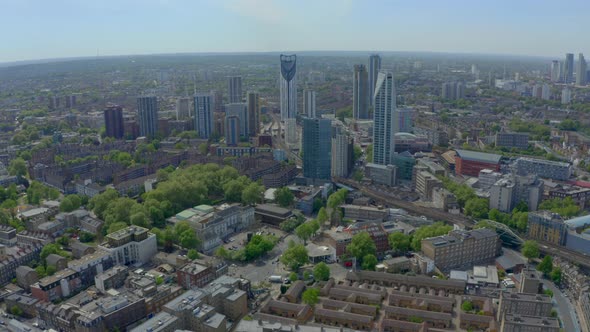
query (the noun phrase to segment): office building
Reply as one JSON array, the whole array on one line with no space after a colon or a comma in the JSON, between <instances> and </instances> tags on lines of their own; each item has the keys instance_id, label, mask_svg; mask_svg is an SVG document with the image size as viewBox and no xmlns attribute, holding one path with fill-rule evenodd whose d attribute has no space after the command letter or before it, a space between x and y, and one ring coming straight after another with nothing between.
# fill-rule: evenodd
<instances>
[{"instance_id":1,"label":"office building","mask_svg":"<svg viewBox=\"0 0 590 332\"><path fill-rule=\"evenodd\" d=\"M557 60L553 60L551 64L550 75L550 77L551 81L555 83L560 81L561 77L561 71L560 62Z\"/></svg>"},{"instance_id":2,"label":"office building","mask_svg":"<svg viewBox=\"0 0 590 332\"><path fill-rule=\"evenodd\" d=\"M534 84L536 85L532 86L531 93L532 97L540 99L542 98L543 90L543 89L542 85L538 84Z\"/></svg>"},{"instance_id":3,"label":"office building","mask_svg":"<svg viewBox=\"0 0 590 332\"><path fill-rule=\"evenodd\" d=\"M553 317L548 317L530 316L511 314L505 314L501 322L500 331L503 332L558 332L562 330L560 327L560 323L558 319Z\"/></svg>"},{"instance_id":4,"label":"office building","mask_svg":"<svg viewBox=\"0 0 590 332\"><path fill-rule=\"evenodd\" d=\"M232 76L228 77L228 99L229 103L241 103L242 101L242 77L240 76Z\"/></svg>"},{"instance_id":5,"label":"office building","mask_svg":"<svg viewBox=\"0 0 590 332\"><path fill-rule=\"evenodd\" d=\"M187 120L189 119L191 115L190 108L190 98L188 97L181 97L176 100L176 119L179 120Z\"/></svg>"},{"instance_id":6,"label":"office building","mask_svg":"<svg viewBox=\"0 0 590 332\"><path fill-rule=\"evenodd\" d=\"M239 134L240 138L247 138L249 135L248 127L249 122L248 115L247 104L243 103L232 103L225 106L226 117L237 117L239 120L239 125L240 129Z\"/></svg>"},{"instance_id":7,"label":"office building","mask_svg":"<svg viewBox=\"0 0 590 332\"><path fill-rule=\"evenodd\" d=\"M563 76L564 74L563 81L566 83L571 83L573 82L574 62L574 54L570 53L566 53L566 58L564 63L564 67Z\"/></svg>"},{"instance_id":8,"label":"office building","mask_svg":"<svg viewBox=\"0 0 590 332\"><path fill-rule=\"evenodd\" d=\"M442 188L443 186L442 181L440 180L434 175L428 171L426 167L421 165L414 166L413 187L415 188L415 192L420 195L423 199L428 201L432 200L432 196L434 188Z\"/></svg>"},{"instance_id":9,"label":"office building","mask_svg":"<svg viewBox=\"0 0 590 332\"><path fill-rule=\"evenodd\" d=\"M303 116L310 118L316 118L317 114L316 107L316 91L312 90L306 90L308 89L304 90L303 99L303 106L304 112Z\"/></svg>"},{"instance_id":10,"label":"office building","mask_svg":"<svg viewBox=\"0 0 590 332\"><path fill-rule=\"evenodd\" d=\"M225 141L228 146L237 146L240 141L241 132L240 129L240 118L236 116L226 116L225 123Z\"/></svg>"},{"instance_id":11,"label":"office building","mask_svg":"<svg viewBox=\"0 0 590 332\"><path fill-rule=\"evenodd\" d=\"M513 166L516 172L523 175L530 174L536 174L540 177L556 180L565 181L569 179L572 173L572 165L566 162L561 162L530 158L531 157L519 157L516 161Z\"/></svg>"},{"instance_id":12,"label":"office building","mask_svg":"<svg viewBox=\"0 0 590 332\"><path fill-rule=\"evenodd\" d=\"M334 131L334 135L332 138L332 177L348 177L353 167L354 159L354 145L352 139L344 129L340 127L336 127Z\"/></svg>"},{"instance_id":13,"label":"office building","mask_svg":"<svg viewBox=\"0 0 590 332\"><path fill-rule=\"evenodd\" d=\"M391 164L383 165L371 163L367 163L365 167L365 175L375 183L384 185L389 186L395 186L397 177L397 167Z\"/></svg>"},{"instance_id":14,"label":"office building","mask_svg":"<svg viewBox=\"0 0 590 332\"><path fill-rule=\"evenodd\" d=\"M396 96L394 80L394 76L392 72L380 72L377 80L374 97L374 112L373 116L374 120L373 129L373 163L381 165L386 165L391 163L395 150L395 127L394 114L396 107Z\"/></svg>"},{"instance_id":15,"label":"office building","mask_svg":"<svg viewBox=\"0 0 590 332\"><path fill-rule=\"evenodd\" d=\"M582 86L586 85L587 81L587 64L584 57L582 53L579 53L579 55L576 70L576 85L581 86Z\"/></svg>"},{"instance_id":16,"label":"office building","mask_svg":"<svg viewBox=\"0 0 590 332\"><path fill-rule=\"evenodd\" d=\"M485 153L473 151L457 149L455 159L455 172L457 175L477 177L479 176L479 172L484 169L489 169L498 172L500 169L500 160L502 156L494 154Z\"/></svg>"},{"instance_id":17,"label":"office building","mask_svg":"<svg viewBox=\"0 0 590 332\"><path fill-rule=\"evenodd\" d=\"M198 134L200 138L205 139L209 139L213 132L213 97L209 94L204 93L202 94L198 94L194 96L194 127Z\"/></svg>"},{"instance_id":18,"label":"office building","mask_svg":"<svg viewBox=\"0 0 590 332\"><path fill-rule=\"evenodd\" d=\"M433 260L435 264L440 270L447 271L451 269L464 268L470 268L475 265L491 262L500 254L501 244L498 234L494 230L482 228L468 231L452 231L447 235L434 237L423 239L421 243L422 251L425 256Z\"/></svg>"},{"instance_id":19,"label":"office building","mask_svg":"<svg viewBox=\"0 0 590 332\"><path fill-rule=\"evenodd\" d=\"M289 118L295 118L297 114L297 85L296 74L297 70L296 63L296 55L286 55L280 54L280 106L281 120L283 121Z\"/></svg>"},{"instance_id":20,"label":"office building","mask_svg":"<svg viewBox=\"0 0 590 332\"><path fill-rule=\"evenodd\" d=\"M107 107L104 111L104 115L106 135L107 137L111 137L116 139L120 139L124 137L124 129L123 114L123 110L121 106L116 105Z\"/></svg>"},{"instance_id":21,"label":"office building","mask_svg":"<svg viewBox=\"0 0 590 332\"><path fill-rule=\"evenodd\" d=\"M561 99L561 103L564 104L569 104L571 101L571 90L567 87L562 90Z\"/></svg>"},{"instance_id":22,"label":"office building","mask_svg":"<svg viewBox=\"0 0 590 332\"><path fill-rule=\"evenodd\" d=\"M109 254L115 264L124 265L136 264L137 263L144 264L150 261L153 256L157 253L157 246L156 235L150 232L145 228L137 226L129 226L129 227L107 235L105 241L97 247L103 250Z\"/></svg>"},{"instance_id":23,"label":"office building","mask_svg":"<svg viewBox=\"0 0 590 332\"><path fill-rule=\"evenodd\" d=\"M564 246L566 245L567 237L567 225L563 220L559 214L554 213L547 211L539 211L537 212L529 212L528 216L527 233L530 238L546 242L557 245Z\"/></svg>"},{"instance_id":24,"label":"office building","mask_svg":"<svg viewBox=\"0 0 590 332\"><path fill-rule=\"evenodd\" d=\"M331 136L332 129L331 124L331 120L327 119L318 119L304 118L303 121L302 147L303 151L303 173L304 177L312 179L321 179L323 180L331 178Z\"/></svg>"},{"instance_id":25,"label":"office building","mask_svg":"<svg viewBox=\"0 0 590 332\"><path fill-rule=\"evenodd\" d=\"M516 207L518 203L523 202L527 204L529 211L536 211L543 197L543 190L544 182L538 178L535 174L530 174L525 176L517 175L507 175L503 177L491 186L489 204L490 209L497 209L502 212L510 213Z\"/></svg>"},{"instance_id":26,"label":"office building","mask_svg":"<svg viewBox=\"0 0 590 332\"><path fill-rule=\"evenodd\" d=\"M409 133L413 132L413 118L412 120L413 109L408 107L398 108L394 109L394 120L395 122L394 129L396 133Z\"/></svg>"},{"instance_id":27,"label":"office building","mask_svg":"<svg viewBox=\"0 0 590 332\"><path fill-rule=\"evenodd\" d=\"M405 152L398 153L394 155L392 164L396 167L396 178L399 180L412 180L413 170L416 163L415 159L409 151L403 151Z\"/></svg>"},{"instance_id":28,"label":"office building","mask_svg":"<svg viewBox=\"0 0 590 332\"><path fill-rule=\"evenodd\" d=\"M527 149L529 144L529 135L526 133L518 133L500 132L496 133L495 140L495 146L498 147L514 148L521 149Z\"/></svg>"},{"instance_id":29,"label":"office building","mask_svg":"<svg viewBox=\"0 0 590 332\"><path fill-rule=\"evenodd\" d=\"M248 130L249 136L257 136L260 132L260 120L261 122L260 113L260 104L259 106L260 101L259 94L256 92L247 91L247 109L248 117L247 115L248 121Z\"/></svg>"},{"instance_id":30,"label":"office building","mask_svg":"<svg viewBox=\"0 0 590 332\"><path fill-rule=\"evenodd\" d=\"M139 132L140 136L147 137L154 137L158 132L158 101L156 96L144 96L138 98L137 102L137 106L139 127Z\"/></svg>"},{"instance_id":31,"label":"office building","mask_svg":"<svg viewBox=\"0 0 590 332\"><path fill-rule=\"evenodd\" d=\"M368 96L370 105L374 107L374 99L373 99L376 88L377 81L379 73L381 69L381 59L380 55L376 54L372 54L369 58L369 62L368 85Z\"/></svg>"},{"instance_id":32,"label":"office building","mask_svg":"<svg viewBox=\"0 0 590 332\"><path fill-rule=\"evenodd\" d=\"M368 75L367 71L366 66L361 64L362 65L354 65L353 80L353 119L369 119L369 89Z\"/></svg>"}]
</instances>

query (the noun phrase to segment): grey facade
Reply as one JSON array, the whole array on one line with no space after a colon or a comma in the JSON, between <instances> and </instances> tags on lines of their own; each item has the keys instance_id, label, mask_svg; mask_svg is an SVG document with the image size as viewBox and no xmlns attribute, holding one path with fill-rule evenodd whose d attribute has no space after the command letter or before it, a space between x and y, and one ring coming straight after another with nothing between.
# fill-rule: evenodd
<instances>
[{"instance_id":1,"label":"grey facade","mask_svg":"<svg viewBox=\"0 0 590 332\"><path fill-rule=\"evenodd\" d=\"M247 108L248 118L247 116L248 124L248 130L249 136L255 136L260 133L260 112L259 95L257 92L247 91Z\"/></svg>"},{"instance_id":2,"label":"grey facade","mask_svg":"<svg viewBox=\"0 0 590 332\"><path fill-rule=\"evenodd\" d=\"M305 89L304 92L303 96L304 116L305 116L309 118L316 118L317 116L316 103L316 92L317 91Z\"/></svg>"},{"instance_id":3,"label":"grey facade","mask_svg":"<svg viewBox=\"0 0 590 332\"><path fill-rule=\"evenodd\" d=\"M526 157L520 157L515 161L514 167L517 173L522 175L535 174L542 178L546 178L564 181L569 179L572 173L572 168L571 164L564 162L560 162L537 159Z\"/></svg>"},{"instance_id":4,"label":"grey facade","mask_svg":"<svg viewBox=\"0 0 590 332\"><path fill-rule=\"evenodd\" d=\"M361 64L361 65L354 65L353 82L353 119L369 119L369 96L368 75L366 66Z\"/></svg>"},{"instance_id":5,"label":"grey facade","mask_svg":"<svg viewBox=\"0 0 590 332\"><path fill-rule=\"evenodd\" d=\"M200 138L204 139L208 139L213 132L213 97L209 94L198 94L194 96L194 127L198 134Z\"/></svg>"},{"instance_id":6,"label":"grey facade","mask_svg":"<svg viewBox=\"0 0 590 332\"><path fill-rule=\"evenodd\" d=\"M242 77L240 76L230 76L228 79L228 93L229 103L241 103L242 101Z\"/></svg>"},{"instance_id":7,"label":"grey facade","mask_svg":"<svg viewBox=\"0 0 590 332\"><path fill-rule=\"evenodd\" d=\"M529 144L529 135L525 133L511 133L501 132L496 134L495 141L496 148L497 147L515 148L522 149L527 149Z\"/></svg>"},{"instance_id":8,"label":"grey facade","mask_svg":"<svg viewBox=\"0 0 590 332\"><path fill-rule=\"evenodd\" d=\"M332 141L332 176L339 177L347 177L350 173L352 169L354 161L354 146L352 138L341 128L335 128L335 132Z\"/></svg>"}]
</instances>

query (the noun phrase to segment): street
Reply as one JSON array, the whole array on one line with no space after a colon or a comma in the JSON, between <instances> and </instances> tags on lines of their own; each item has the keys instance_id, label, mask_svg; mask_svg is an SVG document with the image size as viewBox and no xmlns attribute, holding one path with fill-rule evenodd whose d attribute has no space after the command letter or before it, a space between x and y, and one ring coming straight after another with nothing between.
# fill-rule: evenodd
<instances>
[{"instance_id":1,"label":"street","mask_svg":"<svg viewBox=\"0 0 590 332\"><path fill-rule=\"evenodd\" d=\"M575 309L568 298L564 296L563 292L551 282L547 281L544 281L544 286L552 291L554 295L553 296L554 303L557 307L558 315L561 320L563 324L563 329L566 331L581 331Z\"/></svg>"}]
</instances>

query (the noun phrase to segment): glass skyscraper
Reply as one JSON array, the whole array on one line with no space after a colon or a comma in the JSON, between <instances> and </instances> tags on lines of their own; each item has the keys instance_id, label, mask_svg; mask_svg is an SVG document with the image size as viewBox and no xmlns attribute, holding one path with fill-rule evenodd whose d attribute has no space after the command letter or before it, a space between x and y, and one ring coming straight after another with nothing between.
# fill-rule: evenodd
<instances>
[{"instance_id":1,"label":"glass skyscraper","mask_svg":"<svg viewBox=\"0 0 590 332\"><path fill-rule=\"evenodd\" d=\"M331 138L332 134L331 119L307 118L303 118L303 125L302 145L303 153L303 173L304 177L312 179L331 179L331 147L332 143Z\"/></svg>"},{"instance_id":2,"label":"glass skyscraper","mask_svg":"<svg viewBox=\"0 0 590 332\"><path fill-rule=\"evenodd\" d=\"M373 101L374 91L375 93L378 74L381 69L381 58L379 54L374 54L369 56L369 71L368 75L369 85L369 99L370 105L374 106Z\"/></svg>"},{"instance_id":3,"label":"glass skyscraper","mask_svg":"<svg viewBox=\"0 0 590 332\"><path fill-rule=\"evenodd\" d=\"M198 94L194 96L194 119L195 123L194 127L198 134L200 138L207 139L210 137L213 131L213 98L211 94L205 94Z\"/></svg>"},{"instance_id":4,"label":"glass skyscraper","mask_svg":"<svg viewBox=\"0 0 590 332\"><path fill-rule=\"evenodd\" d=\"M297 114L297 96L296 73L297 70L296 65L296 55L284 55L280 54L280 108L281 120L284 120L288 118L295 118Z\"/></svg>"}]
</instances>

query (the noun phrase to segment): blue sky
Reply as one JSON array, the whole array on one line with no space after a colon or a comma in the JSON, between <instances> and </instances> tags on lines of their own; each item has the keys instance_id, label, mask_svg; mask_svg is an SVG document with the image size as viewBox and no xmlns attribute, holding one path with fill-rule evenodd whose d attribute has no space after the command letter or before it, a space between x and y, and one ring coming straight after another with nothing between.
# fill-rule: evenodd
<instances>
[{"instance_id":1,"label":"blue sky","mask_svg":"<svg viewBox=\"0 0 590 332\"><path fill-rule=\"evenodd\" d=\"M590 57L590 34L586 23L590 8L590 0L316 0L29 0L0 0L0 62L49 58L85 56L108 55L197 52L284 51L320 50L399 51L423 51L536 55L561 57L567 52L586 52Z\"/></svg>"}]
</instances>

